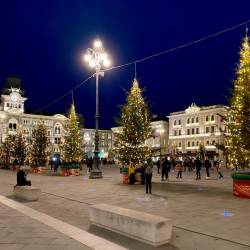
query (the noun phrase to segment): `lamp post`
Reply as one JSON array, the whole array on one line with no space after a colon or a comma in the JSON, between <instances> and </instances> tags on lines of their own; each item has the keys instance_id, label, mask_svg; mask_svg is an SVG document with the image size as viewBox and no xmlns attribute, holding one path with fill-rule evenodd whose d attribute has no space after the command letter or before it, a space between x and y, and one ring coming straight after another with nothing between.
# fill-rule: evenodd
<instances>
[{"instance_id":1,"label":"lamp post","mask_svg":"<svg viewBox=\"0 0 250 250\"><path fill-rule=\"evenodd\" d=\"M161 151L162 152L161 150L162 148L162 134L166 131L162 128L160 128L156 130L157 132L160 136L160 161L162 157Z\"/></svg>"},{"instance_id":2,"label":"lamp post","mask_svg":"<svg viewBox=\"0 0 250 250\"><path fill-rule=\"evenodd\" d=\"M94 160L94 165L90 173L90 174L89 178L94 179L98 178L102 178L102 174L101 170L99 166L100 162L99 155L99 132L98 134L99 126L99 77L100 75L104 76L104 72L100 71L102 67L109 67L110 65L110 61L107 54L104 49L102 45L102 42L98 39L96 40L95 40L93 44L93 48L89 48L88 47L87 52L84 56L84 60L89 63L90 67L95 69L96 85L96 103L95 124L95 139Z\"/></svg>"}]
</instances>

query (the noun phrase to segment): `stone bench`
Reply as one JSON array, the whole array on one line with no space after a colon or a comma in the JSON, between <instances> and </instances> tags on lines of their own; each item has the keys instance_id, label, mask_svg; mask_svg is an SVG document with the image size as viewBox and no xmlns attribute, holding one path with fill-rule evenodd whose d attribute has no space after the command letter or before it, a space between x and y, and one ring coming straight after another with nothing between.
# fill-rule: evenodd
<instances>
[{"instance_id":1,"label":"stone bench","mask_svg":"<svg viewBox=\"0 0 250 250\"><path fill-rule=\"evenodd\" d=\"M15 197L23 199L29 201L34 201L38 200L41 192L42 191L38 188L30 186L15 186L14 189L14 193Z\"/></svg>"},{"instance_id":2,"label":"stone bench","mask_svg":"<svg viewBox=\"0 0 250 250\"><path fill-rule=\"evenodd\" d=\"M90 218L91 223L93 224L126 236L151 245L156 246L162 245L167 243L170 241L172 232L172 221L166 218L146 213L124 208L106 204L98 204L90 206L89 212Z\"/></svg>"}]
</instances>

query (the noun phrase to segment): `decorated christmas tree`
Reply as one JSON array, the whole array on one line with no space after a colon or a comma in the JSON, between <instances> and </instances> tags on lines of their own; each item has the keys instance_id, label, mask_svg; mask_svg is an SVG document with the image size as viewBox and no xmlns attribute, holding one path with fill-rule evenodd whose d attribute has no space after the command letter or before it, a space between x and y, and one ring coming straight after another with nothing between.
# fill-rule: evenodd
<instances>
[{"instance_id":1,"label":"decorated christmas tree","mask_svg":"<svg viewBox=\"0 0 250 250\"><path fill-rule=\"evenodd\" d=\"M26 157L26 145L25 141L21 127L19 127L16 134L14 138L14 144L13 157L18 165L23 165Z\"/></svg>"},{"instance_id":2,"label":"decorated christmas tree","mask_svg":"<svg viewBox=\"0 0 250 250\"><path fill-rule=\"evenodd\" d=\"M29 162L34 166L42 166L46 165L48 158L48 148L47 133L46 128L44 125L42 121L40 121L34 130L32 134L32 144L30 148L29 157L30 157Z\"/></svg>"},{"instance_id":3,"label":"decorated christmas tree","mask_svg":"<svg viewBox=\"0 0 250 250\"><path fill-rule=\"evenodd\" d=\"M134 79L132 88L128 94L127 99L127 103L121 107L121 113L118 122L121 130L116 134L116 144L115 142L116 151L121 162L126 163L131 163L129 162L137 163L145 161L150 155L149 147L145 145L145 141L151 136L150 119L150 114L148 106L145 102L143 97L142 92L136 79Z\"/></svg>"},{"instance_id":4,"label":"decorated christmas tree","mask_svg":"<svg viewBox=\"0 0 250 250\"><path fill-rule=\"evenodd\" d=\"M14 139L13 135L10 135L8 134L5 139L2 146L1 151L2 157L2 161L5 167L8 168L11 163L14 150Z\"/></svg>"},{"instance_id":5,"label":"decorated christmas tree","mask_svg":"<svg viewBox=\"0 0 250 250\"><path fill-rule=\"evenodd\" d=\"M243 41L240 53L240 62L237 68L236 74L237 78L234 82L234 85L230 102L230 106L226 122L228 132L227 141L229 157L229 163L231 167L250 167L250 53L249 38L246 36Z\"/></svg>"},{"instance_id":6,"label":"decorated christmas tree","mask_svg":"<svg viewBox=\"0 0 250 250\"><path fill-rule=\"evenodd\" d=\"M77 114L76 113L74 104L72 104L70 108L69 114L68 118L70 119L66 125L65 130L65 135L64 139L65 139L62 149L63 149L63 159L65 163L79 163L81 160L83 155L82 148L82 142L80 132L80 128Z\"/></svg>"}]
</instances>

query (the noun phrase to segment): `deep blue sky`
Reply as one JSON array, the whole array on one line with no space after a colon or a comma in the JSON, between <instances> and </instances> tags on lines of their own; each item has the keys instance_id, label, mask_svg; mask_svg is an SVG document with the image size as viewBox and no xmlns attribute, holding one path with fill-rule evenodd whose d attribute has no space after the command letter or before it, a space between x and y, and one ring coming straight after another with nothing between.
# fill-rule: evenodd
<instances>
[{"instance_id":1,"label":"deep blue sky","mask_svg":"<svg viewBox=\"0 0 250 250\"><path fill-rule=\"evenodd\" d=\"M156 1L136 0L104 0L24 0L0 0L0 89L8 75L20 75L28 100L26 104L27 109L34 111L61 95L89 76L91 70L81 62L81 54L92 45L92 40L98 36L102 39L105 47L111 56L114 65L118 65L144 57L177 46L242 22L250 18L250 0L232 1L225 0L215 1L160 0ZM167 115L171 112L185 109L192 101L200 105L227 104L224 96L228 95L238 58L238 53L241 39L245 34L245 26L235 30L184 49L141 63L137 65L138 77L141 87L146 89L145 94L151 106L152 113ZM134 74L134 67L130 66L122 69L107 72L101 80L100 99L101 115L100 128L106 128L114 126L114 116L118 116L119 106L125 102L124 89L130 89ZM74 93L77 112L84 114L86 127L94 127L95 99L95 83L93 78ZM43 111L48 112L65 113L69 107L71 97L69 96Z\"/></svg>"}]
</instances>

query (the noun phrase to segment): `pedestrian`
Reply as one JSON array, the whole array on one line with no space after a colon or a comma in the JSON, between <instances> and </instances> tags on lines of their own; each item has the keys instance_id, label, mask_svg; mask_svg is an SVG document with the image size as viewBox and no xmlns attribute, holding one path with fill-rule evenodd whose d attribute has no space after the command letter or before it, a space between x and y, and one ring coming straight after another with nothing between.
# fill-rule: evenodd
<instances>
[{"instance_id":1,"label":"pedestrian","mask_svg":"<svg viewBox=\"0 0 250 250\"><path fill-rule=\"evenodd\" d=\"M145 172L146 188L146 193L150 193L151 195L152 191L151 193L152 189L152 181L153 169L153 165L151 160L148 160L146 164L145 165Z\"/></svg>"},{"instance_id":2,"label":"pedestrian","mask_svg":"<svg viewBox=\"0 0 250 250\"><path fill-rule=\"evenodd\" d=\"M194 163L195 164L196 172L196 180L201 179L201 175L200 170L201 172L201 166L202 164L198 157L197 157Z\"/></svg>"},{"instance_id":3,"label":"pedestrian","mask_svg":"<svg viewBox=\"0 0 250 250\"><path fill-rule=\"evenodd\" d=\"M221 172L221 165L222 161L220 160L221 161L216 161L215 165L217 172L219 176L219 179L223 178L223 176Z\"/></svg>"},{"instance_id":4,"label":"pedestrian","mask_svg":"<svg viewBox=\"0 0 250 250\"><path fill-rule=\"evenodd\" d=\"M31 181L26 179L26 175L27 176L25 172L22 167L20 167L18 172L17 173L17 182L16 186L31 186Z\"/></svg>"},{"instance_id":5,"label":"pedestrian","mask_svg":"<svg viewBox=\"0 0 250 250\"><path fill-rule=\"evenodd\" d=\"M90 158L87 158L87 164L88 172L91 172L93 164L93 160L91 156Z\"/></svg>"},{"instance_id":6,"label":"pedestrian","mask_svg":"<svg viewBox=\"0 0 250 250\"><path fill-rule=\"evenodd\" d=\"M170 163L166 157L165 157L162 164L162 181L163 181L167 180L168 178L168 174L169 170L171 167L170 168ZM165 180L164 179L165 176Z\"/></svg>"},{"instance_id":7,"label":"pedestrian","mask_svg":"<svg viewBox=\"0 0 250 250\"><path fill-rule=\"evenodd\" d=\"M132 185L135 183L135 164L131 163L130 162L129 169L129 184Z\"/></svg>"},{"instance_id":8,"label":"pedestrian","mask_svg":"<svg viewBox=\"0 0 250 250\"><path fill-rule=\"evenodd\" d=\"M161 160L160 157L156 163L157 167L157 173L160 174L161 162Z\"/></svg>"},{"instance_id":9,"label":"pedestrian","mask_svg":"<svg viewBox=\"0 0 250 250\"><path fill-rule=\"evenodd\" d=\"M182 163L180 160L179 163L178 161L176 165L176 169L178 172L176 177L178 180L179 176L182 180L182 174L183 168Z\"/></svg>"},{"instance_id":10,"label":"pedestrian","mask_svg":"<svg viewBox=\"0 0 250 250\"><path fill-rule=\"evenodd\" d=\"M211 167L211 164L207 156L206 156L204 164L206 170L207 176L207 178L210 178L210 172L209 171Z\"/></svg>"}]
</instances>

